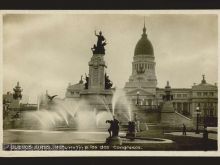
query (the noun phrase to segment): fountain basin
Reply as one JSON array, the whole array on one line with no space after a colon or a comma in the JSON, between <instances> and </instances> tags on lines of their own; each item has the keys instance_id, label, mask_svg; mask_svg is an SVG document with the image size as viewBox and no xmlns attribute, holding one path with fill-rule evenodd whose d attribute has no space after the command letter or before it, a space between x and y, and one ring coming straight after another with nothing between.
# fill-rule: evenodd
<instances>
[{"instance_id":1,"label":"fountain basin","mask_svg":"<svg viewBox=\"0 0 220 165\"><path fill-rule=\"evenodd\" d=\"M3 133L3 143L6 144L105 144L106 139L110 135L106 132L100 131L70 131L72 130L66 131L56 131L36 130L4 130ZM173 141L168 139L152 138L143 138L135 137L133 141L126 139L126 132L120 132L119 135L122 141L122 144L138 144L143 145L141 144L158 143L156 144L165 143L173 143Z\"/></svg>"}]
</instances>

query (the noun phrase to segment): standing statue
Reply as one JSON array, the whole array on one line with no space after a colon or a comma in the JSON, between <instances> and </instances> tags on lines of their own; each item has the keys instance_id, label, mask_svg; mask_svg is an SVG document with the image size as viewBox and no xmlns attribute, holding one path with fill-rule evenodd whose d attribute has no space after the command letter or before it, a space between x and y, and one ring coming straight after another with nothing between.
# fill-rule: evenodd
<instances>
[{"instance_id":1,"label":"standing statue","mask_svg":"<svg viewBox=\"0 0 220 165\"><path fill-rule=\"evenodd\" d=\"M116 136L118 136L119 132L119 121L117 120L115 116L113 116L113 137Z\"/></svg>"},{"instance_id":2,"label":"standing statue","mask_svg":"<svg viewBox=\"0 0 220 165\"><path fill-rule=\"evenodd\" d=\"M109 76L107 76L106 72L105 75L105 89L110 89L111 88L113 84L109 78Z\"/></svg>"},{"instance_id":3,"label":"standing statue","mask_svg":"<svg viewBox=\"0 0 220 165\"><path fill-rule=\"evenodd\" d=\"M85 74L85 81L86 81L85 85L85 89L88 89L89 80L89 76L88 78L87 74Z\"/></svg>"},{"instance_id":4,"label":"standing statue","mask_svg":"<svg viewBox=\"0 0 220 165\"><path fill-rule=\"evenodd\" d=\"M95 37L96 35L98 39L97 42L96 46L95 43L91 49L93 52L93 54L105 54L105 50L104 46L107 44L105 39L104 36L103 36L101 31L100 30L99 35L96 34L96 30L95 33Z\"/></svg>"},{"instance_id":5,"label":"standing statue","mask_svg":"<svg viewBox=\"0 0 220 165\"><path fill-rule=\"evenodd\" d=\"M82 74L79 82L79 84L83 84L83 79L82 81L83 77Z\"/></svg>"},{"instance_id":6,"label":"standing statue","mask_svg":"<svg viewBox=\"0 0 220 165\"><path fill-rule=\"evenodd\" d=\"M95 37L96 35L98 39L97 43L97 47L102 46L103 45L103 41L105 41L104 35L103 37L101 30L99 33L99 35L96 34L96 30L95 32Z\"/></svg>"},{"instance_id":7,"label":"standing statue","mask_svg":"<svg viewBox=\"0 0 220 165\"><path fill-rule=\"evenodd\" d=\"M112 137L113 131L113 120L105 120L107 121L105 122L110 124L109 130L108 128L109 136L110 137Z\"/></svg>"},{"instance_id":8,"label":"standing statue","mask_svg":"<svg viewBox=\"0 0 220 165\"><path fill-rule=\"evenodd\" d=\"M119 121L114 117L116 116L113 116L113 120L107 120L106 123L110 123L110 128L108 130L110 135L111 136L106 139L106 144L111 145L122 145L122 141L120 137L119 136Z\"/></svg>"},{"instance_id":9,"label":"standing statue","mask_svg":"<svg viewBox=\"0 0 220 165\"><path fill-rule=\"evenodd\" d=\"M128 132L131 133L135 132L135 122L133 121L129 121L128 124Z\"/></svg>"},{"instance_id":10,"label":"standing statue","mask_svg":"<svg viewBox=\"0 0 220 165\"><path fill-rule=\"evenodd\" d=\"M172 101L173 99L173 95L171 93L171 88L169 84L169 81L167 81L167 85L165 87L165 95L163 95L163 100L166 101Z\"/></svg>"},{"instance_id":11,"label":"standing statue","mask_svg":"<svg viewBox=\"0 0 220 165\"><path fill-rule=\"evenodd\" d=\"M135 122L133 121L129 121L128 124L128 130L126 134L126 138L131 139L129 140L134 140L135 136L136 138L135 126Z\"/></svg>"},{"instance_id":12,"label":"standing statue","mask_svg":"<svg viewBox=\"0 0 220 165\"><path fill-rule=\"evenodd\" d=\"M106 123L110 123L110 129L109 127L108 131L110 135L110 137L117 137L119 133L119 121L114 117L116 116L113 116L113 120L107 120Z\"/></svg>"}]
</instances>

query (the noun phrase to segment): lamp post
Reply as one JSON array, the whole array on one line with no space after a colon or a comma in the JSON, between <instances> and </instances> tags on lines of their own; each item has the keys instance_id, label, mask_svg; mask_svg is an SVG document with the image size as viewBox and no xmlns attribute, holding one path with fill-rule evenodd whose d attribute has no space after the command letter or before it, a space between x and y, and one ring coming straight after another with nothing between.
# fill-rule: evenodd
<instances>
[{"instance_id":1,"label":"lamp post","mask_svg":"<svg viewBox=\"0 0 220 165\"><path fill-rule=\"evenodd\" d=\"M139 105L139 94L140 94L138 90L137 92L137 105Z\"/></svg>"},{"instance_id":2,"label":"lamp post","mask_svg":"<svg viewBox=\"0 0 220 165\"><path fill-rule=\"evenodd\" d=\"M197 117L196 122L196 129L195 133L198 134L199 134L199 120L200 108L198 107L196 107L196 113Z\"/></svg>"}]
</instances>

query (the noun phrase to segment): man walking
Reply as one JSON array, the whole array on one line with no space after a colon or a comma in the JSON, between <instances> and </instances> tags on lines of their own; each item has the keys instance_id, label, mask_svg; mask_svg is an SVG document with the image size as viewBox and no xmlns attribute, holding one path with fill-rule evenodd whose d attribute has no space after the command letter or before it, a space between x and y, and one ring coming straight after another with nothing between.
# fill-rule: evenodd
<instances>
[{"instance_id":1,"label":"man walking","mask_svg":"<svg viewBox=\"0 0 220 165\"><path fill-rule=\"evenodd\" d=\"M183 131L182 132L185 137L186 134L186 127L184 123L183 124Z\"/></svg>"}]
</instances>

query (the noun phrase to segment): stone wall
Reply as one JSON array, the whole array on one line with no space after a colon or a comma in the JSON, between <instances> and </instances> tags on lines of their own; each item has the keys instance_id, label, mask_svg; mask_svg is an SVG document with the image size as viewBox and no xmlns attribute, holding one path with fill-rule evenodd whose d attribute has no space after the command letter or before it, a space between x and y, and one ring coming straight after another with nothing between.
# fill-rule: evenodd
<instances>
[{"instance_id":1,"label":"stone wall","mask_svg":"<svg viewBox=\"0 0 220 165\"><path fill-rule=\"evenodd\" d=\"M165 113L161 113L161 126L166 127L181 128L183 127L183 124L185 124L187 128L193 128L193 120L184 116L179 113L175 112L163 112Z\"/></svg>"}]
</instances>

